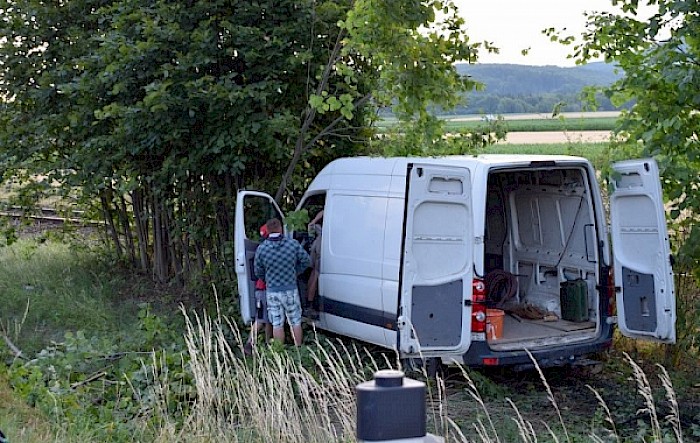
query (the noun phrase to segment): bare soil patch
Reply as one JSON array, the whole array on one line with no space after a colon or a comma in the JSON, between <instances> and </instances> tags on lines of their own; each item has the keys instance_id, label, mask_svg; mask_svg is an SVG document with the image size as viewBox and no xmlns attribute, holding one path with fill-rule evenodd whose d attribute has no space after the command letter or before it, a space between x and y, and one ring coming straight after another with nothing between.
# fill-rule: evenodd
<instances>
[{"instance_id":1,"label":"bare soil patch","mask_svg":"<svg viewBox=\"0 0 700 443\"><path fill-rule=\"evenodd\" d=\"M505 140L499 143L514 144L547 144L570 143L586 143L609 142L611 135L611 131L556 131L546 132L509 132Z\"/></svg>"}]
</instances>

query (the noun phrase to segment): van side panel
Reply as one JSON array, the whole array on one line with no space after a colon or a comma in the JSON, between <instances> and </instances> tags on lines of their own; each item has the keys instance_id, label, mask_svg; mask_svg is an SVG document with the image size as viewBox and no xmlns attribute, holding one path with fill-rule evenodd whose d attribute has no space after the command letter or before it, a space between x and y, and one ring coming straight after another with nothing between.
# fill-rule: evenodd
<instances>
[{"instance_id":1,"label":"van side panel","mask_svg":"<svg viewBox=\"0 0 700 443\"><path fill-rule=\"evenodd\" d=\"M395 326L396 310L387 311L383 305L383 279L386 223L388 210L387 193L391 176L338 175L332 178L333 187L327 194L327 201L324 211L324 246L319 287L324 315L322 326L336 332L384 346L392 346L384 332Z\"/></svg>"}]
</instances>

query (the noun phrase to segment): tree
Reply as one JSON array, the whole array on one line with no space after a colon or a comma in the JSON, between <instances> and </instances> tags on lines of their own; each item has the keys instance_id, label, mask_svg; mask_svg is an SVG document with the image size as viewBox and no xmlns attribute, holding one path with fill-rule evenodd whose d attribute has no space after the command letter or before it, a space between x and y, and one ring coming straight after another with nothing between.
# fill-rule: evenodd
<instances>
[{"instance_id":1,"label":"tree","mask_svg":"<svg viewBox=\"0 0 700 443\"><path fill-rule=\"evenodd\" d=\"M497 51L489 42L471 42L464 28L465 23L453 1L436 0L424 2L405 0L357 0L342 25L349 35L348 44L350 48L370 59L371 66L379 73L374 91L374 99L379 106L391 106L394 114L399 119L398 132L403 135L398 138L399 151L395 146L388 146L391 152L403 154L430 154L442 149L444 131L442 121L435 117L433 111L436 107L448 111L462 102L466 92L481 89L482 85L467 76L460 75L454 63L462 61L475 64L480 50Z\"/></svg>"},{"instance_id":2,"label":"tree","mask_svg":"<svg viewBox=\"0 0 700 443\"><path fill-rule=\"evenodd\" d=\"M427 146L439 137L439 123L427 110L428 105L453 106L474 83L456 73L453 61L475 61L479 44L470 44L452 2L429 2L362 0L265 0L235 3L228 0L76 0L64 3L35 0L0 1L0 34L8 38L0 42L0 95L5 98L0 135L0 161L5 177L23 174L34 186L66 194L78 192L83 201L95 203L106 223L106 231L116 253L162 281L176 278L185 281L194 275L232 270L232 215L236 191L247 186L276 193L277 200L289 207L314 174L333 158L367 151L374 106L391 105L404 121L417 121L409 128L421 136L412 145Z\"/></svg>"},{"instance_id":3,"label":"tree","mask_svg":"<svg viewBox=\"0 0 700 443\"><path fill-rule=\"evenodd\" d=\"M610 87L604 89L604 95L618 104L634 98L634 105L622 114L615 132L626 134L631 146L642 155L655 156L659 160L666 194L671 203L671 219L685 222L692 231L685 247L695 262L694 267L700 268L700 230L690 228L696 226L700 212L700 143L700 115L698 108L700 101L700 36L697 32L700 27L700 3L675 0L649 0L646 6L654 10L641 16L638 0L616 0L611 3L620 7L619 13L591 13L587 15L587 28L581 42L574 44L572 57L580 64L602 56L606 62L618 65L624 75ZM551 29L547 31L552 38L567 44L574 43L574 37L565 37Z\"/></svg>"},{"instance_id":4,"label":"tree","mask_svg":"<svg viewBox=\"0 0 700 443\"><path fill-rule=\"evenodd\" d=\"M337 22L347 14L349 1L265 1L244 3L224 1L77 1L54 3L27 0L0 3L2 35L10 37L0 44L0 94L6 98L2 116L0 159L6 178L24 174L30 181L63 185L43 187L68 193L78 189L85 201L97 201L116 251L161 280L191 276L231 259L232 215L236 190L244 186L271 190L291 158L289 143L297 138L310 92L316 89L317 74L327 64L328 54L340 37ZM333 124L333 130L305 159L299 182L334 157L354 152L364 134L357 129L365 111L357 105L352 115ZM310 133L336 119L338 112L329 112L307 127ZM342 89L343 76L330 76L324 86L331 90ZM364 94L364 80L353 82L358 94ZM356 138L338 137L350 133Z\"/></svg>"},{"instance_id":5,"label":"tree","mask_svg":"<svg viewBox=\"0 0 700 443\"><path fill-rule=\"evenodd\" d=\"M624 72L624 76L604 92L617 103L633 98L635 102L629 111L623 112L616 132L627 136L626 151L657 158L660 164L664 190L669 201L670 215L677 230L685 231L686 236L679 236L676 270L686 271L691 270L700 276L700 179L700 78L700 3L696 1L668 0L650 0L646 3L653 11L650 17L639 17L639 0L613 0L613 4L621 7L622 13L593 13L588 15L588 30L583 36L583 42L576 45L572 55L580 63L602 55L608 63L616 63ZM680 353L696 350L696 339L700 321L697 315L698 297L686 288L678 287L678 346L666 349L677 363ZM553 38L571 44L572 39L558 35L550 30Z\"/></svg>"}]
</instances>

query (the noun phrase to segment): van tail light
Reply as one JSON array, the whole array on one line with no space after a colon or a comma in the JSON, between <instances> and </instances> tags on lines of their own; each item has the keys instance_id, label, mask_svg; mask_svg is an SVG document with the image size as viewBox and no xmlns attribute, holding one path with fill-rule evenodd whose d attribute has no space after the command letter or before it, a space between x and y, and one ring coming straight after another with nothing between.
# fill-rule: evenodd
<instances>
[{"instance_id":1,"label":"van tail light","mask_svg":"<svg viewBox=\"0 0 700 443\"><path fill-rule=\"evenodd\" d=\"M482 364L485 366L495 366L499 365L499 359L497 358L490 357L486 357L482 359Z\"/></svg>"},{"instance_id":2,"label":"van tail light","mask_svg":"<svg viewBox=\"0 0 700 443\"><path fill-rule=\"evenodd\" d=\"M486 287L484 281L480 279L474 279L472 285L472 311L471 332L486 332L486 322L487 318L486 305Z\"/></svg>"},{"instance_id":3,"label":"van tail light","mask_svg":"<svg viewBox=\"0 0 700 443\"><path fill-rule=\"evenodd\" d=\"M617 315L616 308L616 292L614 271L614 267L610 266L607 279L607 288L608 302L607 315L610 317Z\"/></svg>"}]
</instances>

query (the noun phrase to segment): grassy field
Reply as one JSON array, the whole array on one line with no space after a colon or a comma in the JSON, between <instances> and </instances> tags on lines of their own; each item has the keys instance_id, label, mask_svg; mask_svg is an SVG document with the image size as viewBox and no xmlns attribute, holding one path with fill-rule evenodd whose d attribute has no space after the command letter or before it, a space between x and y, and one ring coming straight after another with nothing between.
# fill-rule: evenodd
<instances>
[{"instance_id":1,"label":"grassy field","mask_svg":"<svg viewBox=\"0 0 700 443\"><path fill-rule=\"evenodd\" d=\"M615 118L603 117L605 118L566 118L519 120L505 120L503 123L508 132L534 132L557 131L578 131L611 130L614 128ZM484 123L479 121L470 121L446 120L445 127L447 131L468 131L484 125Z\"/></svg>"},{"instance_id":2,"label":"grassy field","mask_svg":"<svg viewBox=\"0 0 700 443\"><path fill-rule=\"evenodd\" d=\"M543 118L504 120L503 124L507 131L512 132L535 132L558 131L608 131L613 129L615 124L616 118L612 117L563 117L561 118ZM465 131L473 130L477 128L483 127L488 123L481 120L465 119L458 117L444 118L445 129L450 132ZM397 121L390 119L386 119L377 123L377 127L381 130L385 130L395 125Z\"/></svg>"},{"instance_id":3,"label":"grassy field","mask_svg":"<svg viewBox=\"0 0 700 443\"><path fill-rule=\"evenodd\" d=\"M284 441L326 443L338 441L338 432L351 436L354 431L354 387L379 368L398 367L394 355L350 341L341 342L307 331L307 344L299 351L277 346L257 349L254 359L242 359L241 346L246 333L238 333L224 317L201 315L188 310L187 326L170 327L156 317L133 313L133 286L148 288L148 278L134 275L130 286L124 283L125 276L99 257L83 251L71 259L68 245L22 239L16 245L0 249L0 263L21 262L8 272L15 278L19 269L25 278L32 276L31 285L44 288L32 297L28 312L20 303L28 297L21 286L1 293L2 303L11 302L0 315L16 346L23 349L34 363L18 359L8 373L0 372L0 425L13 442L153 441L160 442L178 441L255 443ZM619 424L615 431L623 441L636 435L663 435L664 441L674 441L675 426L635 417L641 403L665 414L668 395L682 407L675 422L686 424L689 437L700 430L692 427L692 399L699 390L682 370L671 375L674 382L684 379L682 395L677 401L669 380L665 391L651 376L659 370L648 364L650 384L619 356L605 359L601 373L587 372L585 368L526 373L451 371L444 384L430 384L428 425L431 432L449 437L449 442L509 442L556 441L590 442L588 434L612 435L607 419ZM182 335L187 346L153 345L148 339L169 329L170 339ZM113 356L151 349L157 352L136 358L128 366ZM8 362L15 358L0 344L0 355ZM42 339L46 350L29 355ZM46 323L42 317L54 310L60 313ZM488 429L484 436L473 433L476 426ZM69 298L68 293L95 295ZM611 402L607 414L600 402ZM181 317L175 308L167 315ZM54 261L64 263L58 273ZM650 392L646 401L638 392ZM413 378L424 379L424 375L412 373ZM8 378L16 389L8 390ZM57 296L50 286L65 294Z\"/></svg>"},{"instance_id":4,"label":"grassy field","mask_svg":"<svg viewBox=\"0 0 700 443\"><path fill-rule=\"evenodd\" d=\"M85 246L49 241L26 240L2 249L0 256L0 292L2 299L1 329L9 338L17 340L24 352L31 354L40 350L51 341L61 340L65 332L82 329L100 333L109 333L129 326L127 319L135 317L136 307L132 300L121 300L117 303L114 291L126 285L121 275L109 272L108 264L98 259Z\"/></svg>"}]
</instances>

